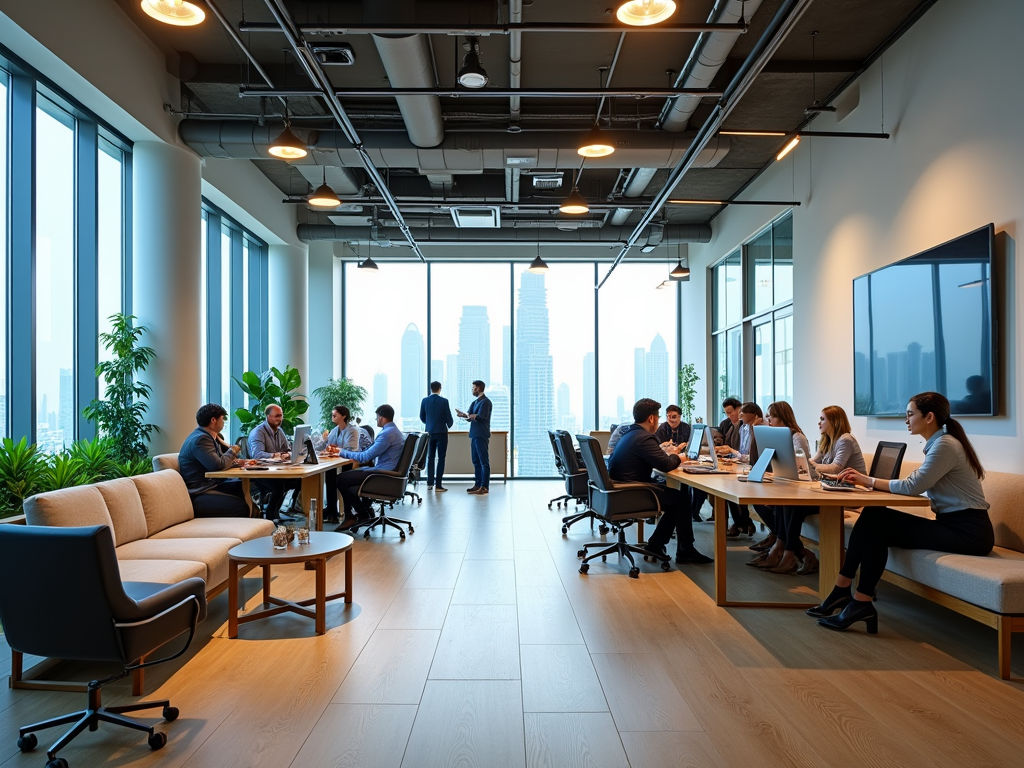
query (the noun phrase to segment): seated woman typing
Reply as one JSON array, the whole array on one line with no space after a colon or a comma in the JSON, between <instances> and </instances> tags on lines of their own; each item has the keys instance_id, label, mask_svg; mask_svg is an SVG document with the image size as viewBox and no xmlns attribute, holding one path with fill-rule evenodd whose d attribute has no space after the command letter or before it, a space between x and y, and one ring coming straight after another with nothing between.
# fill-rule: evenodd
<instances>
[{"instance_id":1,"label":"seated woman typing","mask_svg":"<svg viewBox=\"0 0 1024 768\"><path fill-rule=\"evenodd\" d=\"M774 506L755 508L772 533L761 545L761 554L748 564L777 573L811 574L818 570L818 561L814 554L803 546L800 537L800 532L805 516L818 513L817 507ZM792 407L785 400L771 403L768 409L768 425L775 427L787 427L791 431L794 451L801 451L806 457L809 453L809 442L797 423Z\"/></svg>"},{"instance_id":2,"label":"seated woman typing","mask_svg":"<svg viewBox=\"0 0 1024 768\"><path fill-rule=\"evenodd\" d=\"M857 621L865 621L868 633L877 634L877 613L872 601L875 588L885 569L889 548L926 549L984 557L994 547L994 533L981 483L985 472L961 425L950 416L950 402L942 395L933 391L914 395L907 406L906 421L909 433L925 437L924 463L905 480L889 480L872 478L857 470L847 469L840 474L842 479L896 494L927 496L936 515L933 520L883 507L865 507L852 532L846 557L835 587L822 604L806 611L810 615L820 617L818 624L834 630L845 630ZM852 581L859 567L860 575L856 592L851 595ZM839 616L831 616L840 607Z\"/></svg>"}]
</instances>

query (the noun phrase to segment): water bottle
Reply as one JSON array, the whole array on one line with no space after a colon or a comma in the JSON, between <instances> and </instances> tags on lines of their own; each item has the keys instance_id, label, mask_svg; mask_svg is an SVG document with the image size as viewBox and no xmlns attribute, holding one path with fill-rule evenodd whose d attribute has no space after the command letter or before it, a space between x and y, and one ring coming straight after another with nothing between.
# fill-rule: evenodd
<instances>
[{"instance_id":1,"label":"water bottle","mask_svg":"<svg viewBox=\"0 0 1024 768\"><path fill-rule=\"evenodd\" d=\"M320 530L317 523L319 512L316 498L312 498L309 503L308 524L311 531Z\"/></svg>"}]
</instances>

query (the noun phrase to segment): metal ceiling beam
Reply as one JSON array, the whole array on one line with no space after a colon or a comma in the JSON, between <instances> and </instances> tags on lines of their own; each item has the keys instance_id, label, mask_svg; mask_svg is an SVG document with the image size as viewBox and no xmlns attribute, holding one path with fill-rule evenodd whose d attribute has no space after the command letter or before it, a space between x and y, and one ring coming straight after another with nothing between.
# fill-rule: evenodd
<instances>
[{"instance_id":1,"label":"metal ceiling beam","mask_svg":"<svg viewBox=\"0 0 1024 768\"><path fill-rule=\"evenodd\" d=\"M725 120L749 89L764 67L809 6L813 0L783 0L776 14L754 46L740 70L730 83L682 158L670 174L669 178L627 240L605 275L596 287L602 287L614 270L640 238L642 233L672 196L674 189L694 164L698 155L707 145L718 131Z\"/></svg>"},{"instance_id":2,"label":"metal ceiling beam","mask_svg":"<svg viewBox=\"0 0 1024 768\"><path fill-rule=\"evenodd\" d=\"M396 220L403 235L420 260L425 263L426 259L403 216L395 199L388 188L385 180L368 155L356 130L352 124L338 98L333 92L333 85L317 59L306 45L301 35L286 8L283 0L265 0L266 5L274 17L280 32L284 34L290 46L310 79L321 91L318 95L323 98L328 108L359 155L362 164L368 175L384 199Z\"/></svg>"},{"instance_id":3,"label":"metal ceiling beam","mask_svg":"<svg viewBox=\"0 0 1024 768\"><path fill-rule=\"evenodd\" d=\"M570 23L518 23L457 26L438 24L411 25L405 24L360 24L337 25L311 24L293 25L295 33L304 36L379 35L405 35L420 34L483 37L493 35L509 35L515 32L544 33L677 33L732 32L743 35L747 30L747 25L738 23L709 24L705 23L632 26L617 24ZM241 22L238 30L243 33L280 32L278 24L262 22Z\"/></svg>"},{"instance_id":4,"label":"metal ceiling beam","mask_svg":"<svg viewBox=\"0 0 1024 768\"><path fill-rule=\"evenodd\" d=\"M570 98L591 99L599 97L606 98L668 98L678 96L721 97L724 92L703 89L649 88L567 88L521 89L499 88L468 89L463 87L443 88L380 88L360 87L340 88L334 87L333 92L336 97L389 97L422 95L461 98L509 98L514 96L538 98ZM318 97L322 94L316 89L279 89L243 86L239 90L239 97Z\"/></svg>"}]
</instances>

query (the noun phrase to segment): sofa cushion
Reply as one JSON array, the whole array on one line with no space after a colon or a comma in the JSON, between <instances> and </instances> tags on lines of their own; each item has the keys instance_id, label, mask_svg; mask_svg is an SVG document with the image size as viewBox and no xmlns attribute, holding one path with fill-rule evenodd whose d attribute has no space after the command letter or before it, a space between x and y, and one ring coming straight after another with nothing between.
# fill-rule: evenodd
<instances>
[{"instance_id":1,"label":"sofa cushion","mask_svg":"<svg viewBox=\"0 0 1024 768\"><path fill-rule=\"evenodd\" d=\"M206 567L206 572L203 577L206 581L208 590L224 582L228 574L228 550L242 542L238 538L221 538L151 539L133 541L117 548L116 553L119 560L174 560L197 561L204 563Z\"/></svg>"},{"instance_id":2,"label":"sofa cushion","mask_svg":"<svg viewBox=\"0 0 1024 768\"><path fill-rule=\"evenodd\" d=\"M975 605L998 613L1024 614L1024 554L997 546L987 557L959 555L929 550L911 550L893 547L890 551L887 570L931 587Z\"/></svg>"},{"instance_id":3,"label":"sofa cushion","mask_svg":"<svg viewBox=\"0 0 1024 768\"><path fill-rule=\"evenodd\" d=\"M66 527L105 525L113 529L113 524L102 494L94 485L86 485L42 493L25 499L24 504L27 525Z\"/></svg>"},{"instance_id":4,"label":"sofa cushion","mask_svg":"<svg viewBox=\"0 0 1024 768\"><path fill-rule=\"evenodd\" d=\"M102 495L112 521L114 538L116 546L147 537L148 532L145 514L138 490L130 478L120 478L100 483L95 486Z\"/></svg>"},{"instance_id":5,"label":"sofa cushion","mask_svg":"<svg viewBox=\"0 0 1024 768\"><path fill-rule=\"evenodd\" d=\"M180 467L178 453L169 453L157 455L152 457L152 464L154 473L169 469L176 471L180 471Z\"/></svg>"},{"instance_id":6,"label":"sofa cushion","mask_svg":"<svg viewBox=\"0 0 1024 768\"><path fill-rule=\"evenodd\" d=\"M982 483L986 499L991 505L989 513L994 529L996 546L1024 553L1024 475L998 472L988 472Z\"/></svg>"},{"instance_id":7,"label":"sofa cushion","mask_svg":"<svg viewBox=\"0 0 1024 768\"><path fill-rule=\"evenodd\" d=\"M235 538L246 541L271 535L275 528L274 523L268 520L248 518L197 518L172 526L154 535L152 539L182 538Z\"/></svg>"},{"instance_id":8,"label":"sofa cushion","mask_svg":"<svg viewBox=\"0 0 1024 768\"><path fill-rule=\"evenodd\" d=\"M151 536L172 525L192 519L194 514L190 497L183 479L179 473L173 470L164 470L156 473L135 476L130 479L136 486L141 499L147 523L148 535Z\"/></svg>"},{"instance_id":9,"label":"sofa cushion","mask_svg":"<svg viewBox=\"0 0 1024 768\"><path fill-rule=\"evenodd\" d=\"M119 559L118 563L121 580L125 582L141 582L167 584L174 584L187 578L196 577L206 580L207 568L205 564L197 561L177 560L135 560Z\"/></svg>"}]
</instances>

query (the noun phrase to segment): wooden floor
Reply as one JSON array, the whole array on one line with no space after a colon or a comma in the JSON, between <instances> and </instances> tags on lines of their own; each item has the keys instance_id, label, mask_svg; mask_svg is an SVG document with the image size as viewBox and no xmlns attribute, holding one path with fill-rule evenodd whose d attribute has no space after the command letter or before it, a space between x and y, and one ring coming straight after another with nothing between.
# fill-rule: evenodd
<instances>
[{"instance_id":1,"label":"wooden floor","mask_svg":"<svg viewBox=\"0 0 1024 768\"><path fill-rule=\"evenodd\" d=\"M520 482L493 486L489 497L469 497L458 483L444 496L424 491L424 504L410 510L417 532L400 542L395 531L356 542L354 603L329 605L327 635L315 636L311 621L289 614L242 626L237 640L226 639L227 594L217 597L188 656L147 672L149 698L169 697L182 713L177 722L159 725L170 737L165 749L153 753L136 733L107 726L81 736L61 753L72 766L284 767L577 766L630 766L634 768L768 766L1017 766L1024 758L1024 648L1017 644L1012 683L995 678L995 632L883 583L879 588L880 634L826 632L799 610L718 609L710 598L712 567L688 566L665 573L643 562L639 580L629 579L617 562L595 562L587 576L580 576L575 551L593 536L584 523L562 537L558 513L545 504L560 491L557 482ZM16 748L17 725L81 708L85 694L13 691L0 681L0 766L44 766L44 749L59 733L46 731L35 754L21 755ZM748 555L745 540L730 551L730 594L789 598L808 593L815 579L763 574L742 566ZM275 569L275 592L288 598L311 595L314 574L295 566ZM65 662L55 672L87 679L107 670ZM104 689L108 705L132 700L127 682ZM329 563L329 588L342 588L341 562ZM697 525L698 546L710 553L711 525ZM245 593L255 606L258 571L245 580ZM9 669L7 645L0 643L0 664Z\"/></svg>"}]
</instances>

